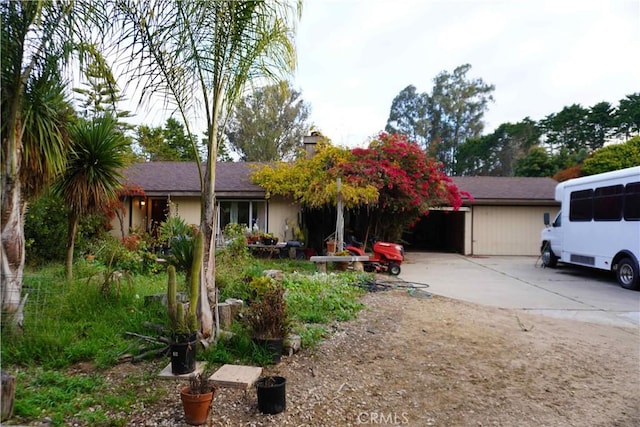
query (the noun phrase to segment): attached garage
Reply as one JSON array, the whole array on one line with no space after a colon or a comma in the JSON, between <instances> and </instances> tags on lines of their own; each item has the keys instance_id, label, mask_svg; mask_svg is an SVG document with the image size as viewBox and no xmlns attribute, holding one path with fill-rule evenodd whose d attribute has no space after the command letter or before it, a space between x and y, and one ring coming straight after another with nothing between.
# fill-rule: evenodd
<instances>
[{"instance_id":1,"label":"attached garage","mask_svg":"<svg viewBox=\"0 0 640 427\"><path fill-rule=\"evenodd\" d=\"M456 212L447 209L433 210L417 224L415 228L405 235L408 250L426 250L454 252L470 255L539 255L540 239L540 232L543 226L543 212L549 212L553 215L559 210L559 203L554 200L556 181L549 178L507 177L452 177L455 183L460 189L472 194L473 200L465 202L462 208Z\"/></svg>"},{"instance_id":2,"label":"attached garage","mask_svg":"<svg viewBox=\"0 0 640 427\"><path fill-rule=\"evenodd\" d=\"M474 206L471 212L472 218L472 230L471 253L475 255L535 255L539 253L540 245L540 232L543 226L543 212L550 212L550 207L530 206Z\"/></svg>"}]
</instances>

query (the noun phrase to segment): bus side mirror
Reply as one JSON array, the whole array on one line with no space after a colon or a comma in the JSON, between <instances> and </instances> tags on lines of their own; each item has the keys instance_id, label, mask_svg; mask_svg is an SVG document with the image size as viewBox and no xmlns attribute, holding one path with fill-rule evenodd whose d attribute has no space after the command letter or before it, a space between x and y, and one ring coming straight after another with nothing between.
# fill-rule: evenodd
<instances>
[{"instance_id":1,"label":"bus side mirror","mask_svg":"<svg viewBox=\"0 0 640 427\"><path fill-rule=\"evenodd\" d=\"M550 225L550 214L547 212L546 211L543 215L543 219L545 227Z\"/></svg>"}]
</instances>

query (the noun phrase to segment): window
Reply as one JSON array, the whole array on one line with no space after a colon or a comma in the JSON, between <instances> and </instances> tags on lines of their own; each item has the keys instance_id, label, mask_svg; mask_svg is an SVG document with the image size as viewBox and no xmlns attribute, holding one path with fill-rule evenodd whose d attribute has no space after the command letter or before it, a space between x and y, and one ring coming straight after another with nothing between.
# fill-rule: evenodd
<instances>
[{"instance_id":1,"label":"window","mask_svg":"<svg viewBox=\"0 0 640 427\"><path fill-rule=\"evenodd\" d=\"M622 217L622 213L624 190L623 185L613 185L615 186L600 187L595 189L593 205L593 216L595 221L619 221Z\"/></svg>"},{"instance_id":2,"label":"window","mask_svg":"<svg viewBox=\"0 0 640 427\"><path fill-rule=\"evenodd\" d=\"M569 217L570 221L591 221L593 214L593 190L589 189L590 190L584 190L572 192L570 196L570 208Z\"/></svg>"},{"instance_id":3,"label":"window","mask_svg":"<svg viewBox=\"0 0 640 427\"><path fill-rule=\"evenodd\" d=\"M266 204L262 201L221 201L219 204L219 229L223 231L227 224L232 223L242 224L246 227L250 227L256 224L260 230L265 230L266 224Z\"/></svg>"},{"instance_id":4,"label":"window","mask_svg":"<svg viewBox=\"0 0 640 427\"><path fill-rule=\"evenodd\" d=\"M624 209L623 216L625 220L630 221L640 221L640 182L636 182L627 184L625 188Z\"/></svg>"}]
</instances>

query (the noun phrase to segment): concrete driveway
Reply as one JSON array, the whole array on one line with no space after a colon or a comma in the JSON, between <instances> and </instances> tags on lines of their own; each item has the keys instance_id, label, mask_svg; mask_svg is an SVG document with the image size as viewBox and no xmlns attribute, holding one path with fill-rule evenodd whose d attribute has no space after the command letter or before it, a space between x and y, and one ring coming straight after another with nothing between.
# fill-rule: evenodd
<instances>
[{"instance_id":1,"label":"concrete driveway","mask_svg":"<svg viewBox=\"0 0 640 427\"><path fill-rule=\"evenodd\" d=\"M434 294L490 306L525 310L531 312L583 321L630 327L640 326L640 292L623 289L617 283L613 275L590 269L561 265L555 269L542 268L538 257L509 256L467 257L455 254L414 252L408 252L402 265L401 280L429 285L428 291Z\"/></svg>"}]
</instances>

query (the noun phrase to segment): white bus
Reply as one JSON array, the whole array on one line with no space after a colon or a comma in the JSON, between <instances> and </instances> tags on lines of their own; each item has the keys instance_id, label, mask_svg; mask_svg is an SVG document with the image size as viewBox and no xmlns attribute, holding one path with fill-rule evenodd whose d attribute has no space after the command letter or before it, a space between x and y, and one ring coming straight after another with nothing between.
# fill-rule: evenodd
<instances>
[{"instance_id":1,"label":"white bus","mask_svg":"<svg viewBox=\"0 0 640 427\"><path fill-rule=\"evenodd\" d=\"M549 214L545 212L544 219L545 227L541 234L541 258L544 266L553 267L559 262L596 268L614 272L620 285L628 289L640 290L640 166L570 180L557 184L555 192L555 200L561 202L561 209L551 225L549 219Z\"/></svg>"}]
</instances>

